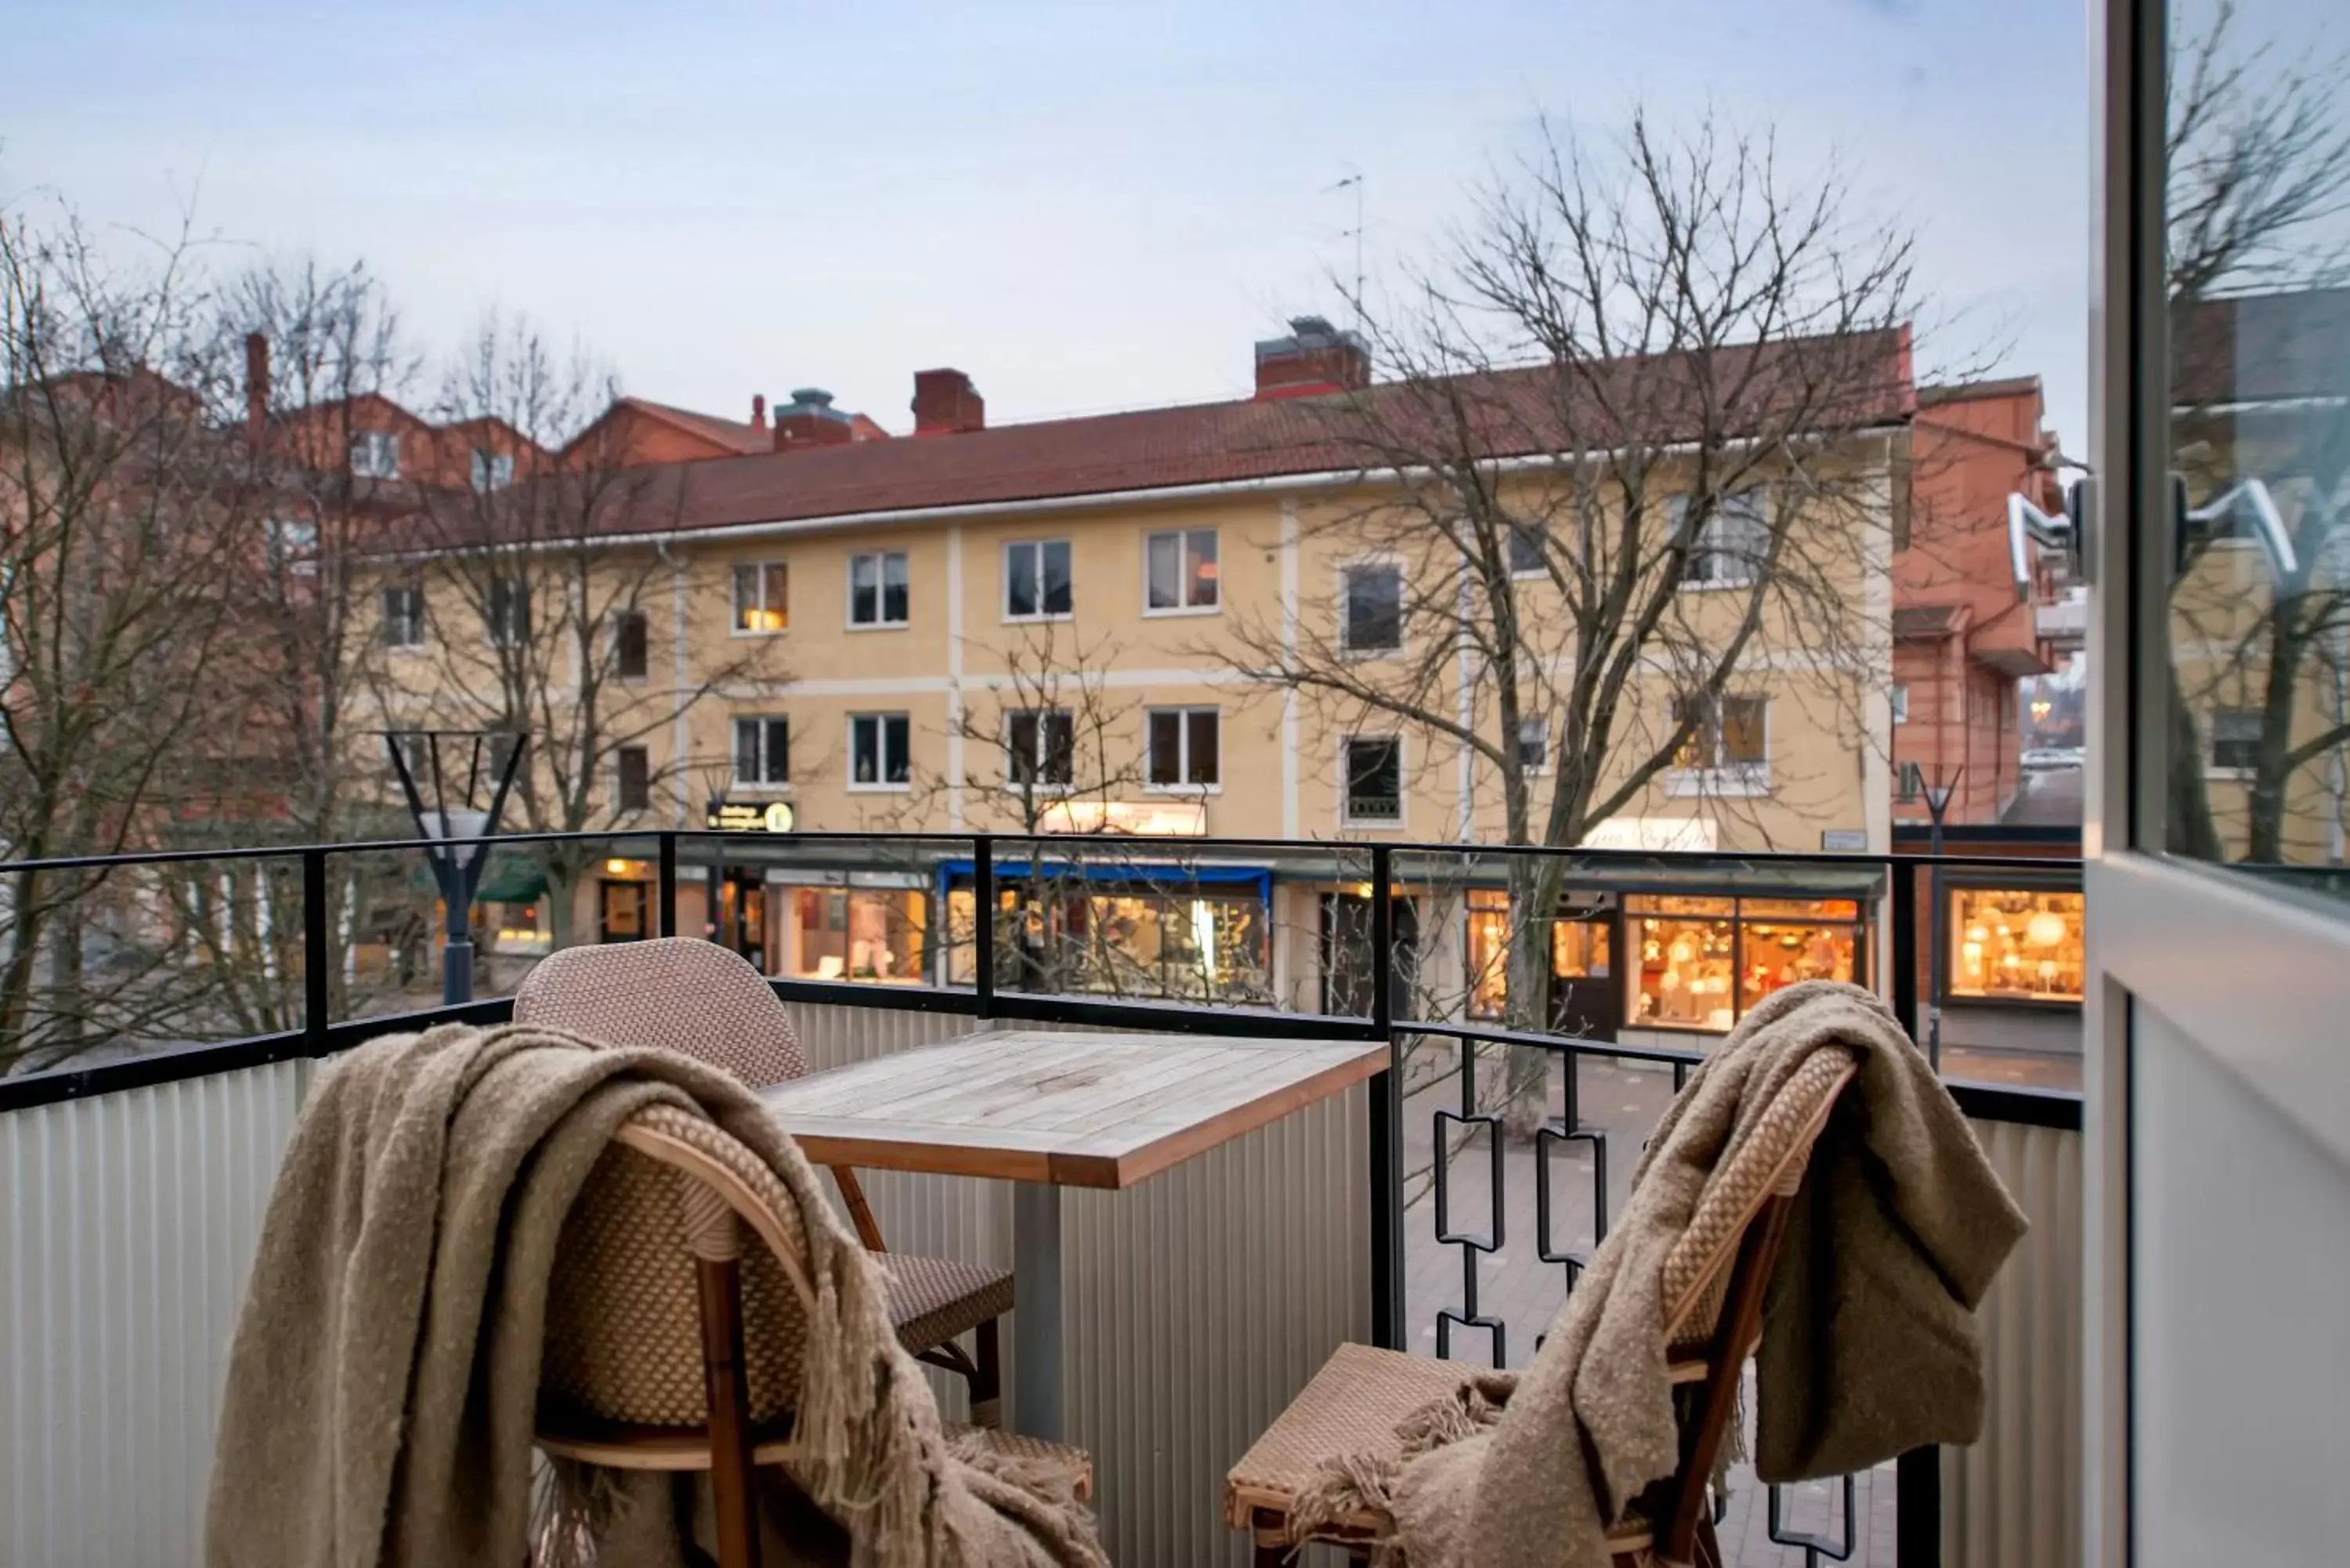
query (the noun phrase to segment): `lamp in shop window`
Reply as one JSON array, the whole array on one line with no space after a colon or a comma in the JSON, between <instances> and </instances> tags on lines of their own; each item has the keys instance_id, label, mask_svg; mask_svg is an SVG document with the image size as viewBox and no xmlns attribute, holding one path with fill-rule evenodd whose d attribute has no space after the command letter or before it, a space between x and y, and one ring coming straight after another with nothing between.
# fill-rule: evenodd
<instances>
[{"instance_id":1,"label":"lamp in shop window","mask_svg":"<svg viewBox=\"0 0 2350 1568\"><path fill-rule=\"evenodd\" d=\"M420 836L433 841L425 854L445 909L442 975L444 1003L453 1005L472 1001L473 974L471 910L527 738L523 731L383 731L393 768Z\"/></svg>"},{"instance_id":2,"label":"lamp in shop window","mask_svg":"<svg viewBox=\"0 0 2350 1568\"><path fill-rule=\"evenodd\" d=\"M2025 928L2026 939L2033 946L2045 948L2060 945L2068 934L2066 923L2061 915L2052 910L2043 910L2032 916Z\"/></svg>"}]
</instances>

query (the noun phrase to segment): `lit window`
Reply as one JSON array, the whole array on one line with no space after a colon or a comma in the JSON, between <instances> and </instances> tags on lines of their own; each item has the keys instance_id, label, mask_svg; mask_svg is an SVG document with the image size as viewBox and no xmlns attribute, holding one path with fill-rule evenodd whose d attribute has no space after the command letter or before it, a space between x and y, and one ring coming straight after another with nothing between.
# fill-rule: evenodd
<instances>
[{"instance_id":1,"label":"lit window","mask_svg":"<svg viewBox=\"0 0 2350 1568\"><path fill-rule=\"evenodd\" d=\"M2210 724L2210 772L2241 777L2251 776L2258 770L2262 727L2261 711L2251 709L2225 708L2213 711Z\"/></svg>"},{"instance_id":2,"label":"lit window","mask_svg":"<svg viewBox=\"0 0 2350 1568\"><path fill-rule=\"evenodd\" d=\"M614 676L623 680L643 679L649 668L649 627L646 613L637 610L621 610L615 613L613 637Z\"/></svg>"},{"instance_id":3,"label":"lit window","mask_svg":"<svg viewBox=\"0 0 2350 1568\"><path fill-rule=\"evenodd\" d=\"M1391 564L1367 564L1347 566L1342 574L1342 646L1352 654L1391 653L1401 648L1403 616L1401 568Z\"/></svg>"},{"instance_id":4,"label":"lit window","mask_svg":"<svg viewBox=\"0 0 2350 1568\"><path fill-rule=\"evenodd\" d=\"M909 623L908 556L902 550L853 554L849 566L850 624L857 627L903 627Z\"/></svg>"},{"instance_id":5,"label":"lit window","mask_svg":"<svg viewBox=\"0 0 2350 1568\"><path fill-rule=\"evenodd\" d=\"M424 634L424 604L421 585L409 584L391 587L382 590L381 641L386 648L413 649L422 646Z\"/></svg>"},{"instance_id":6,"label":"lit window","mask_svg":"<svg viewBox=\"0 0 2350 1568\"><path fill-rule=\"evenodd\" d=\"M526 642L529 635L528 585L519 578L499 576L491 578L484 605L486 635L494 646L518 647Z\"/></svg>"},{"instance_id":7,"label":"lit window","mask_svg":"<svg viewBox=\"0 0 2350 1568\"><path fill-rule=\"evenodd\" d=\"M1383 824L1399 823L1402 814L1401 785L1401 741L1396 737L1352 737L1345 742L1345 816L1348 822Z\"/></svg>"},{"instance_id":8,"label":"lit window","mask_svg":"<svg viewBox=\"0 0 2350 1568\"><path fill-rule=\"evenodd\" d=\"M756 787L785 784L789 777L789 726L786 718L773 716L739 717L734 721L733 778L737 785Z\"/></svg>"},{"instance_id":9,"label":"lit window","mask_svg":"<svg viewBox=\"0 0 2350 1568\"><path fill-rule=\"evenodd\" d=\"M851 787L877 789L904 788L910 784L910 720L904 713L853 714L850 720L851 756Z\"/></svg>"},{"instance_id":10,"label":"lit window","mask_svg":"<svg viewBox=\"0 0 2350 1568\"><path fill-rule=\"evenodd\" d=\"M788 572L784 562L764 562L737 565L733 572L733 630L739 633L772 633L788 628Z\"/></svg>"},{"instance_id":11,"label":"lit window","mask_svg":"<svg viewBox=\"0 0 2350 1568\"><path fill-rule=\"evenodd\" d=\"M1004 617L1015 620L1066 617L1073 612L1071 544L1066 539L1038 542L1016 542L1006 545L1004 558Z\"/></svg>"},{"instance_id":12,"label":"lit window","mask_svg":"<svg viewBox=\"0 0 2350 1568\"><path fill-rule=\"evenodd\" d=\"M1675 768L1684 772L1744 773L1757 775L1767 770L1767 698L1749 695L1725 695L1716 699L1700 696L1676 697L1673 709L1676 726L1690 725L1691 730L1675 759Z\"/></svg>"},{"instance_id":13,"label":"lit window","mask_svg":"<svg viewBox=\"0 0 2350 1568\"><path fill-rule=\"evenodd\" d=\"M912 984L921 982L926 896L914 890L809 888L796 888L793 894L796 973L803 978Z\"/></svg>"},{"instance_id":14,"label":"lit window","mask_svg":"<svg viewBox=\"0 0 2350 1568\"><path fill-rule=\"evenodd\" d=\"M1858 981L1859 907L1853 899L1778 899L1697 897L1627 897L1627 936L1638 957L1636 1021L1649 1025L1725 1032L1754 1003L1775 990L1810 979Z\"/></svg>"},{"instance_id":15,"label":"lit window","mask_svg":"<svg viewBox=\"0 0 2350 1568\"><path fill-rule=\"evenodd\" d=\"M1220 783L1220 713L1216 708L1152 709L1147 715L1147 781L1153 788L1213 787Z\"/></svg>"},{"instance_id":16,"label":"lit window","mask_svg":"<svg viewBox=\"0 0 2350 1568\"><path fill-rule=\"evenodd\" d=\"M484 449L473 449L471 460L471 483L474 492L484 493L504 488L512 483L515 462L511 454L499 453Z\"/></svg>"},{"instance_id":17,"label":"lit window","mask_svg":"<svg viewBox=\"0 0 2350 1568\"><path fill-rule=\"evenodd\" d=\"M1005 744L1005 777L1011 784L1066 787L1073 782L1075 742L1072 716L1067 711L1014 711L1006 714Z\"/></svg>"},{"instance_id":18,"label":"lit window","mask_svg":"<svg viewBox=\"0 0 2350 1568\"><path fill-rule=\"evenodd\" d=\"M1146 539L1147 592L1146 607L1150 610L1192 610L1211 608L1219 605L1218 534L1212 528L1151 534Z\"/></svg>"},{"instance_id":19,"label":"lit window","mask_svg":"<svg viewBox=\"0 0 2350 1568\"><path fill-rule=\"evenodd\" d=\"M1951 995L2079 1002L2084 998L2085 898L2080 891L1958 888L1950 890L1948 987Z\"/></svg>"},{"instance_id":20,"label":"lit window","mask_svg":"<svg viewBox=\"0 0 2350 1568\"><path fill-rule=\"evenodd\" d=\"M1547 773L1550 765L1549 722L1545 717L1522 720L1518 731L1516 752L1517 765L1523 774L1536 774Z\"/></svg>"},{"instance_id":21,"label":"lit window","mask_svg":"<svg viewBox=\"0 0 2350 1568\"><path fill-rule=\"evenodd\" d=\"M642 746L621 746L616 752L618 808L623 812L642 812L650 807L650 762L648 749Z\"/></svg>"},{"instance_id":22,"label":"lit window","mask_svg":"<svg viewBox=\"0 0 2350 1568\"><path fill-rule=\"evenodd\" d=\"M1690 547L1682 583L1692 586L1731 587L1752 584L1768 558L1771 536L1762 492L1752 490L1715 499ZM1676 496L1669 504L1670 525L1677 537L1688 527L1689 498Z\"/></svg>"},{"instance_id":23,"label":"lit window","mask_svg":"<svg viewBox=\"0 0 2350 1568\"><path fill-rule=\"evenodd\" d=\"M357 477L384 480L397 479L400 475L400 459L399 434L391 431L358 431L351 436L348 450L350 471Z\"/></svg>"}]
</instances>

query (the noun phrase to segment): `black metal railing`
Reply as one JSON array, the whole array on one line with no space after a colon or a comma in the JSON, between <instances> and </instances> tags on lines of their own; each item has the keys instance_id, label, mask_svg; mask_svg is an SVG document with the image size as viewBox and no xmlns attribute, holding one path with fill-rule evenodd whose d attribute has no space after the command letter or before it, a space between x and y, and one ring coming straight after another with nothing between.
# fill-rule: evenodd
<instances>
[{"instance_id":1,"label":"black metal railing","mask_svg":"<svg viewBox=\"0 0 2350 1568\"><path fill-rule=\"evenodd\" d=\"M944 983L944 964L930 963L921 985L791 977L770 979L779 996L802 1002L944 1012L973 1017L1224 1034L1362 1039L1386 1043L1390 1063L1369 1083L1370 1293L1375 1342L1399 1349L1407 1344L1407 1099L1448 1086L1454 1098L1430 1112L1429 1220L1434 1243L1461 1251L1460 1291L1429 1314L1439 1355L1452 1355L1456 1330L1483 1333L1495 1366L1507 1364L1511 1322L1482 1303L1480 1264L1506 1248L1510 1217L1504 1170L1505 1116L1483 1087L1480 1067L1534 1060L1565 1066L1561 1114L1543 1099L1532 1131L1534 1258L1559 1270L1562 1300L1607 1231L1610 1172L1628 1172L1627 1150L1609 1151L1611 1128L1585 1118L1581 1078L1586 1062L1669 1070L1675 1091L1704 1054L1701 1044L1596 1037L1443 1016L1399 1016L1399 959L1421 968L1396 925L1397 889L1434 886L1432 868L1534 857L1565 861L1581 884L1654 888L1660 874L1735 888L1792 870L1877 879L1857 896L1863 944L1874 926L1883 989L1904 1021L1919 1019L1918 878L1936 870L2077 873L2077 862L1990 856L1669 854L1512 846L1243 839L1129 840L994 834L798 834L782 836L662 830L591 835L511 834L492 840L499 852L574 853L594 845L649 847L656 932L679 934L681 879L688 856L719 865L732 851L756 852L773 864L883 845L908 865L969 860L972 961L969 984ZM1368 888L1367 979L1358 1013L1128 995L1079 995L1024 988L1029 971L1002 964L1005 891L1046 851L1061 856L1211 863L1238 856L1311 858L1299 880ZM342 1050L371 1036L447 1022L495 1023L511 1015L508 998L336 1018L335 862L428 851L439 841L416 840L163 852L0 864L0 886L28 887L22 874L113 876L150 868L296 863L301 898L299 1027L0 1075L0 1113ZM1898 1461L1898 1562L1908 1568L1939 1559L1939 1456L1926 1449ZM1952 1082L1962 1109L1979 1118L2078 1128L2078 1094ZM1576 1149L1589 1161L1590 1247L1561 1245L1553 1156ZM1487 1210L1481 1227L1456 1214L1454 1159L1482 1136ZM1849 1486L1842 1531L1826 1537L1783 1532L1774 1497L1770 1536L1816 1559L1856 1539ZM953 934L941 908L928 930Z\"/></svg>"}]
</instances>

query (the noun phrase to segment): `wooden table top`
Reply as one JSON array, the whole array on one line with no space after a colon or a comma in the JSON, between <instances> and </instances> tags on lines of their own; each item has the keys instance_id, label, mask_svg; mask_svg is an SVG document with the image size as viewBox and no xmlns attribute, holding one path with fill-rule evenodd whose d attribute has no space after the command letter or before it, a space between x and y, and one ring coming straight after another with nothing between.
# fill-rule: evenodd
<instances>
[{"instance_id":1,"label":"wooden table top","mask_svg":"<svg viewBox=\"0 0 2350 1568\"><path fill-rule=\"evenodd\" d=\"M1001 1030L826 1071L759 1091L813 1162L1108 1189L1123 1188L1370 1077L1388 1064L1388 1046L1372 1043Z\"/></svg>"}]
</instances>

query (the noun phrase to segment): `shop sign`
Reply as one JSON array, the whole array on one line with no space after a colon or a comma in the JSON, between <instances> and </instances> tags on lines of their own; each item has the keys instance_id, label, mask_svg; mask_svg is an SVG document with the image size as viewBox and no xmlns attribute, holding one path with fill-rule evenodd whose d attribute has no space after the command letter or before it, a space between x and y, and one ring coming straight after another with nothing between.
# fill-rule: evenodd
<instances>
[{"instance_id":1,"label":"shop sign","mask_svg":"<svg viewBox=\"0 0 2350 1568\"><path fill-rule=\"evenodd\" d=\"M787 834L793 830L795 821L794 810L786 801L744 802L713 800L707 805L706 826L710 829L733 833Z\"/></svg>"},{"instance_id":2,"label":"shop sign","mask_svg":"<svg viewBox=\"0 0 2350 1568\"><path fill-rule=\"evenodd\" d=\"M1613 850L1700 852L1717 848L1716 826L1711 820L1679 818L1610 817L1592 826L1578 846L1594 849Z\"/></svg>"},{"instance_id":3,"label":"shop sign","mask_svg":"<svg viewBox=\"0 0 2350 1568\"><path fill-rule=\"evenodd\" d=\"M1205 803L1198 801L1139 802L1073 800L1054 803L1045 811L1040 825L1044 832L1058 834L1098 834L1142 836L1201 836L1206 833Z\"/></svg>"}]
</instances>

